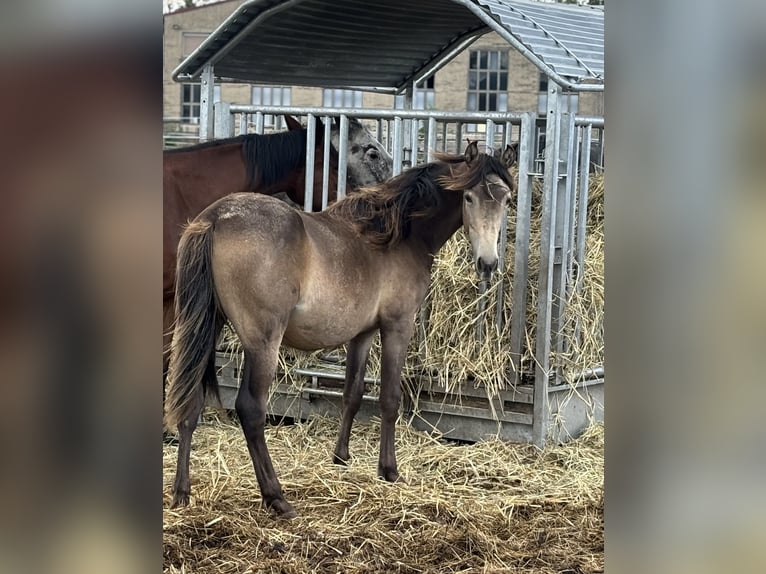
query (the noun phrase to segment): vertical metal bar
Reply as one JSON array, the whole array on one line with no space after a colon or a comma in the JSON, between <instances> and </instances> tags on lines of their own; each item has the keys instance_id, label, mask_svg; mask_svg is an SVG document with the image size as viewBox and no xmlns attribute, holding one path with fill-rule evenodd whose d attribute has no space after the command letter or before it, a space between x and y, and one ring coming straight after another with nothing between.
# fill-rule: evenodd
<instances>
[{"instance_id":1,"label":"vertical metal bar","mask_svg":"<svg viewBox=\"0 0 766 574\"><path fill-rule=\"evenodd\" d=\"M381 144L385 146L385 145L383 137L383 122L382 118L378 118L376 121L376 138Z\"/></svg>"},{"instance_id":2,"label":"vertical metal bar","mask_svg":"<svg viewBox=\"0 0 766 574\"><path fill-rule=\"evenodd\" d=\"M412 110L414 87L414 82L410 82L405 89L404 96L404 112ZM412 136L414 130L412 118L409 118L404 121L403 140L407 146L411 146ZM414 165L412 157L414 153L412 147L403 147L403 163L410 167Z\"/></svg>"},{"instance_id":3,"label":"vertical metal bar","mask_svg":"<svg viewBox=\"0 0 766 574\"><path fill-rule=\"evenodd\" d=\"M575 269L574 288L578 295L582 291L587 228L589 181L589 177L592 125L586 125L583 131L582 148L580 160L580 183L578 203L578 219L576 229L576 242L574 259L576 263ZM579 315L575 324L573 337L575 341L579 340L581 327L581 321Z\"/></svg>"},{"instance_id":4,"label":"vertical metal bar","mask_svg":"<svg viewBox=\"0 0 766 574\"><path fill-rule=\"evenodd\" d=\"M463 122L457 122L456 127L456 154L460 154L462 147L462 132Z\"/></svg>"},{"instance_id":5,"label":"vertical metal bar","mask_svg":"<svg viewBox=\"0 0 766 574\"><path fill-rule=\"evenodd\" d=\"M392 153L393 160L392 173L394 176L399 175L402 171L403 157L402 142L403 138L402 129L402 118L398 116L394 118L393 148Z\"/></svg>"},{"instance_id":6,"label":"vertical metal bar","mask_svg":"<svg viewBox=\"0 0 766 574\"><path fill-rule=\"evenodd\" d=\"M578 169L581 145L579 134L581 130L574 124L574 117L572 117L572 124L570 128L574 135L568 163L568 183L569 205L567 243L567 261L565 295L565 299L568 303L568 295L571 293L573 285L573 269L575 261L574 253L575 237L575 229L577 208L578 184L581 178L578 178Z\"/></svg>"},{"instance_id":7,"label":"vertical metal bar","mask_svg":"<svg viewBox=\"0 0 766 574\"><path fill-rule=\"evenodd\" d=\"M522 117L518 153L518 194L516 204L515 252L513 278L510 347L511 358L515 368L514 385L521 383L521 367L526 337L526 327L527 291L528 286L531 216L531 200L534 177L530 173L534 172L535 140L535 128L536 114L529 112Z\"/></svg>"},{"instance_id":8,"label":"vertical metal bar","mask_svg":"<svg viewBox=\"0 0 766 574\"><path fill-rule=\"evenodd\" d=\"M230 109L230 103L226 102L219 102L214 104L214 133L216 138L226 138L234 136L234 126Z\"/></svg>"},{"instance_id":9,"label":"vertical metal bar","mask_svg":"<svg viewBox=\"0 0 766 574\"><path fill-rule=\"evenodd\" d=\"M551 361L551 342L552 288L555 254L555 221L557 194L558 168L558 153L561 115L559 104L561 87L549 78L546 111L546 133L545 164L542 202L540 260L535 351L535 375L533 417L533 437L537 445L543 447L547 438L549 413L548 386Z\"/></svg>"},{"instance_id":10,"label":"vertical metal bar","mask_svg":"<svg viewBox=\"0 0 766 574\"><path fill-rule=\"evenodd\" d=\"M203 69L201 76L200 111L199 141L203 142L214 138L214 110L213 106L214 94L214 71L213 66L208 64Z\"/></svg>"},{"instance_id":11,"label":"vertical metal bar","mask_svg":"<svg viewBox=\"0 0 766 574\"><path fill-rule=\"evenodd\" d=\"M487 149L487 154L493 154L494 150L495 127L493 121L488 119L486 121L485 138Z\"/></svg>"},{"instance_id":12,"label":"vertical metal bar","mask_svg":"<svg viewBox=\"0 0 766 574\"><path fill-rule=\"evenodd\" d=\"M324 128L323 151L323 169L322 192L322 210L326 209L329 199L329 185L330 163L331 137L331 125L332 119L328 116L324 116L323 120Z\"/></svg>"},{"instance_id":13,"label":"vertical metal bar","mask_svg":"<svg viewBox=\"0 0 766 574\"><path fill-rule=\"evenodd\" d=\"M243 135L247 134L248 126L247 127L248 119L248 114L246 113L242 113L241 115L240 113L239 131L239 135Z\"/></svg>"},{"instance_id":14,"label":"vertical metal bar","mask_svg":"<svg viewBox=\"0 0 766 574\"><path fill-rule=\"evenodd\" d=\"M339 135L338 133L339 140L338 153L339 157L338 172L338 187L337 196L339 200L346 196L347 170L348 140L348 132L349 122L348 117L344 114L340 115Z\"/></svg>"},{"instance_id":15,"label":"vertical metal bar","mask_svg":"<svg viewBox=\"0 0 766 574\"><path fill-rule=\"evenodd\" d=\"M410 144L412 152L410 165L411 167L417 165L419 162L419 140L420 120L413 119L411 122L411 140Z\"/></svg>"},{"instance_id":16,"label":"vertical metal bar","mask_svg":"<svg viewBox=\"0 0 766 574\"><path fill-rule=\"evenodd\" d=\"M316 117L312 114L307 114L306 155L305 184L304 207L304 211L311 212L313 207L313 194L315 153L316 129Z\"/></svg>"},{"instance_id":17,"label":"vertical metal bar","mask_svg":"<svg viewBox=\"0 0 766 574\"><path fill-rule=\"evenodd\" d=\"M433 161L434 157L434 153L437 147L437 141L436 120L432 115L428 120L428 143L426 147L426 161L429 162Z\"/></svg>"},{"instance_id":18,"label":"vertical metal bar","mask_svg":"<svg viewBox=\"0 0 766 574\"><path fill-rule=\"evenodd\" d=\"M447 151L447 142L448 122L443 120L442 125L442 152L446 153Z\"/></svg>"},{"instance_id":19,"label":"vertical metal bar","mask_svg":"<svg viewBox=\"0 0 766 574\"><path fill-rule=\"evenodd\" d=\"M580 160L580 182L579 197L578 201L579 205L578 219L576 231L576 239L575 260L577 264L577 269L578 283L582 273L584 258L586 237L587 215L589 188L589 176L592 129L592 125L587 125L584 130L582 144L583 148Z\"/></svg>"},{"instance_id":20,"label":"vertical metal bar","mask_svg":"<svg viewBox=\"0 0 766 574\"><path fill-rule=\"evenodd\" d=\"M570 204L573 200L573 185L570 177L571 167L571 155L574 144L575 127L574 114L567 112L561 114L560 130L558 154L559 176L556 187L556 210L554 218L554 244L555 248L553 281L552 286L552 303L551 332L554 339L552 346L554 353L561 354L564 350L564 319L566 307L566 287L569 263L568 261L571 256L569 249L569 226ZM555 378L556 385L560 382L560 369L556 369Z\"/></svg>"},{"instance_id":21,"label":"vertical metal bar","mask_svg":"<svg viewBox=\"0 0 766 574\"><path fill-rule=\"evenodd\" d=\"M255 133L262 136L264 129L264 114L261 112L256 113Z\"/></svg>"},{"instance_id":22,"label":"vertical metal bar","mask_svg":"<svg viewBox=\"0 0 766 574\"><path fill-rule=\"evenodd\" d=\"M500 277L499 278L496 293L496 313L495 322L498 333L501 333L504 326L505 282L504 274L506 265L508 214L503 220L500 234L498 251L499 255L499 263L498 268ZM504 133L504 143L501 147L501 153L511 141L511 130L512 122L505 122Z\"/></svg>"}]
</instances>

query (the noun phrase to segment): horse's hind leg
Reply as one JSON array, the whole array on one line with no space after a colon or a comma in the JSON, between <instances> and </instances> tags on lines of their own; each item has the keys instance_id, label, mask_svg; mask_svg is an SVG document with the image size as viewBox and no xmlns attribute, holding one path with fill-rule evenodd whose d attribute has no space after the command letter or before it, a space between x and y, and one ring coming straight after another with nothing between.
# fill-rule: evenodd
<instances>
[{"instance_id":1,"label":"horse's hind leg","mask_svg":"<svg viewBox=\"0 0 766 574\"><path fill-rule=\"evenodd\" d=\"M265 440L266 411L269 388L275 376L280 340L265 342L256 352L250 345L246 345L245 358L246 372L239 390L236 402L236 409L247 443L260 489L264 505L285 518L291 518L297 515L290 504L286 501L272 464Z\"/></svg>"},{"instance_id":2,"label":"horse's hind leg","mask_svg":"<svg viewBox=\"0 0 766 574\"><path fill-rule=\"evenodd\" d=\"M199 399L195 401L190 417L178 425L179 438L178 453L176 476L173 489L173 500L171 508L188 505L190 493L190 478L189 474L190 454L192 436L197 424L204 405L204 399L201 394Z\"/></svg>"},{"instance_id":3,"label":"horse's hind leg","mask_svg":"<svg viewBox=\"0 0 766 574\"><path fill-rule=\"evenodd\" d=\"M346 372L343 399L343 416L334 452L333 461L337 464L346 464L350 457L348 449L350 433L354 418L360 407L364 390L364 379L369 353L375 330L371 330L355 337L349 344L346 362Z\"/></svg>"}]
</instances>

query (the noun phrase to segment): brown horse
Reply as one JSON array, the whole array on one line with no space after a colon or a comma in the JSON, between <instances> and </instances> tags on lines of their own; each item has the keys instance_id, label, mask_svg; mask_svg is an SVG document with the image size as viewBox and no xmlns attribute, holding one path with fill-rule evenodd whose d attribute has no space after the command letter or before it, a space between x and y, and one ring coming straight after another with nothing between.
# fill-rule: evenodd
<instances>
[{"instance_id":1,"label":"brown horse","mask_svg":"<svg viewBox=\"0 0 766 574\"><path fill-rule=\"evenodd\" d=\"M305 184L306 129L294 118L285 116L290 131L268 135L247 135L215 141L163 152L163 328L163 374L167 369L167 354L172 333L177 248L183 226L213 202L229 194L241 192L256 192L269 195L284 194L299 206L304 206ZM385 150L357 120L349 121L348 181L346 185L351 189L384 181L392 175L392 160ZM318 121L315 154L313 208L316 212L322 209L323 154L324 148L322 122ZM337 153L331 145L328 201L335 202L337 191ZM338 126L332 125L331 140L337 140Z\"/></svg>"},{"instance_id":2,"label":"brown horse","mask_svg":"<svg viewBox=\"0 0 766 574\"><path fill-rule=\"evenodd\" d=\"M217 383L204 376L221 325L228 318L241 341L247 364L235 405L243 429L265 505L286 518L296 514L284 497L265 444L264 431L269 387L274 379L280 343L306 351L350 343L347 358L343 416L333 460L342 464L349 460L348 443L352 422L361 402L365 369L374 332L380 330L382 344L381 415L381 446L377 473L389 482L399 479L394 448L394 427L400 400L400 377L417 310L426 296L435 253L463 225L472 245L476 272L487 278L498 265L497 239L514 187L509 170L516 157L508 147L499 159L479 152L476 142L469 144L464 156L440 156L438 161L410 169L398 177L348 197L320 213L305 214L269 197L245 194L232 195L210 206L184 230L179 250L176 310L178 318L172 344L166 423L179 429L179 447L173 506L187 505L190 491L189 464L191 437L204 403L205 387Z\"/></svg>"}]
</instances>

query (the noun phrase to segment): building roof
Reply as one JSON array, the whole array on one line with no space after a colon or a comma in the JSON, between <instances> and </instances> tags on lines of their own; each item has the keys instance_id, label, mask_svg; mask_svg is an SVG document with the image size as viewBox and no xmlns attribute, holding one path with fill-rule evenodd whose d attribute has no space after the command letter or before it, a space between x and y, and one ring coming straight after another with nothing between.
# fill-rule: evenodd
<instances>
[{"instance_id":1,"label":"building roof","mask_svg":"<svg viewBox=\"0 0 766 574\"><path fill-rule=\"evenodd\" d=\"M198 77L206 65L213 64L216 77L223 81L313 86L329 88L351 88L395 93L433 73L479 37L491 31L496 32L552 79L567 89L602 91L604 81L604 8L510 0L249 0L240 5L173 73L174 79L182 81Z\"/></svg>"}]
</instances>

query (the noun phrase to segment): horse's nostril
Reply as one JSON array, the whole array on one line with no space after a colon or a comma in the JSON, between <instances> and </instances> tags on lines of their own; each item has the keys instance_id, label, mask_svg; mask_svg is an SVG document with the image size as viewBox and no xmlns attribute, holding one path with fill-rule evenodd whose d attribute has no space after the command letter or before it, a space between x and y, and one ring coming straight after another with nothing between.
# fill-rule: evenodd
<instances>
[{"instance_id":1,"label":"horse's nostril","mask_svg":"<svg viewBox=\"0 0 766 574\"><path fill-rule=\"evenodd\" d=\"M490 261L482 257L479 257L476 262L476 269L477 273L481 276L486 276L490 275L497 270L498 264L498 259L493 257Z\"/></svg>"}]
</instances>

